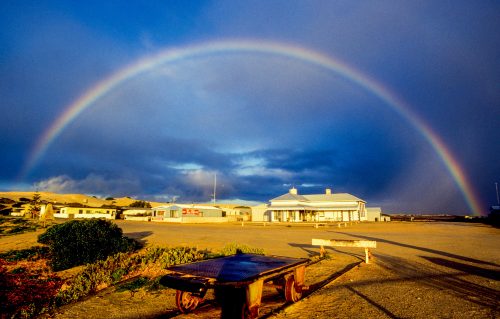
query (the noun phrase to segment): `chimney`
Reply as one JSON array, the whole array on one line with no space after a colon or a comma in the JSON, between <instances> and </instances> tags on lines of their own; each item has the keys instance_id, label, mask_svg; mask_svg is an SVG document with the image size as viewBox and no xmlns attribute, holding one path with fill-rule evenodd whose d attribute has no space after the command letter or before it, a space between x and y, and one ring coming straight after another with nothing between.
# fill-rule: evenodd
<instances>
[{"instance_id":1,"label":"chimney","mask_svg":"<svg viewBox=\"0 0 500 319\"><path fill-rule=\"evenodd\" d=\"M327 195L331 195L331 189L330 188L326 188L325 193Z\"/></svg>"},{"instance_id":2,"label":"chimney","mask_svg":"<svg viewBox=\"0 0 500 319\"><path fill-rule=\"evenodd\" d=\"M289 191L290 194L297 195L298 193L296 188L294 187L292 187Z\"/></svg>"}]
</instances>

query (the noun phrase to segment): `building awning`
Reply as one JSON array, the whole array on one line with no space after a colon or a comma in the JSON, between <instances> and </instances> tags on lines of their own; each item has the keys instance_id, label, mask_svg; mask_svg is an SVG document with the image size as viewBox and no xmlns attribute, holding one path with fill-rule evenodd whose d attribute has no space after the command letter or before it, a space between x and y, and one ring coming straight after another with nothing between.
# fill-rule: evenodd
<instances>
[{"instance_id":1,"label":"building awning","mask_svg":"<svg viewBox=\"0 0 500 319\"><path fill-rule=\"evenodd\" d=\"M270 206L268 209L268 210L277 211L297 211L306 210L306 208L302 206L292 206L286 207L288 206L280 206L274 207Z\"/></svg>"}]
</instances>

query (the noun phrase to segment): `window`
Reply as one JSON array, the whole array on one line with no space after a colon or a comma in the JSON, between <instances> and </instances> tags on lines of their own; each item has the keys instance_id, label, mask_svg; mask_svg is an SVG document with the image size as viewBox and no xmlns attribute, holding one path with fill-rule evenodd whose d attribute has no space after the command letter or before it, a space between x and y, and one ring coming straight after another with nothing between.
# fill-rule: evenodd
<instances>
[{"instance_id":1,"label":"window","mask_svg":"<svg viewBox=\"0 0 500 319\"><path fill-rule=\"evenodd\" d=\"M78 212L78 214L83 214L83 210L81 208Z\"/></svg>"}]
</instances>

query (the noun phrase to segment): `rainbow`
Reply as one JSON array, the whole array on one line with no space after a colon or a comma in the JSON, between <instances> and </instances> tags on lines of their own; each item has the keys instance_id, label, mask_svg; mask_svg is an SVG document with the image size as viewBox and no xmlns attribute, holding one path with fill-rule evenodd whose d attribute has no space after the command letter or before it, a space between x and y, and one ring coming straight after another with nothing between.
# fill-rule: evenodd
<instances>
[{"instance_id":1,"label":"rainbow","mask_svg":"<svg viewBox=\"0 0 500 319\"><path fill-rule=\"evenodd\" d=\"M294 59L320 67L336 73L353 82L375 95L411 124L428 142L440 158L460 190L473 214L480 215L481 207L477 198L460 165L438 135L416 114L412 111L409 105L380 83L338 59L309 49L292 45L274 42L230 40L208 42L180 48L172 48L161 51L157 54L140 59L99 82L70 104L38 140L20 174L22 180L33 169L55 139L59 136L66 126L76 118L87 108L107 93L120 85L125 81L151 70L160 65L168 63L173 63L197 57L219 54L254 53L274 55Z\"/></svg>"}]
</instances>

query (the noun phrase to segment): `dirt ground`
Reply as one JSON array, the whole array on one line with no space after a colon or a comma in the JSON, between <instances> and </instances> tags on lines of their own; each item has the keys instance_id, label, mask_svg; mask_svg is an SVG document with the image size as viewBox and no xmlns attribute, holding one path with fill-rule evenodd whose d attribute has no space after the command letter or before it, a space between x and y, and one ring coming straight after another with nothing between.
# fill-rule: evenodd
<instances>
[{"instance_id":1,"label":"dirt ground","mask_svg":"<svg viewBox=\"0 0 500 319\"><path fill-rule=\"evenodd\" d=\"M452 223L368 223L354 224L345 228L329 227L315 228L311 225L253 225L249 223L226 225L174 225L142 222L116 221L126 235L141 240L147 245L155 244L173 246L185 245L216 249L221 248L228 243L239 243L265 249L266 254L306 258L318 253L318 248L310 245L312 238L335 239L364 239L377 241L377 248L373 250L374 260L369 264L362 263L364 253L362 248L328 249L330 258L306 268L306 283L317 289L295 304L286 305L274 289L265 287L260 314L262 318L480 318L500 318L500 229L478 224ZM181 315L175 307L175 291L170 289L149 292L142 289L134 292L109 288L83 301L60 308L53 318L217 318L221 311L209 293L205 303L191 314ZM0 238L0 251L30 247L35 243L37 232Z\"/></svg>"}]
</instances>

